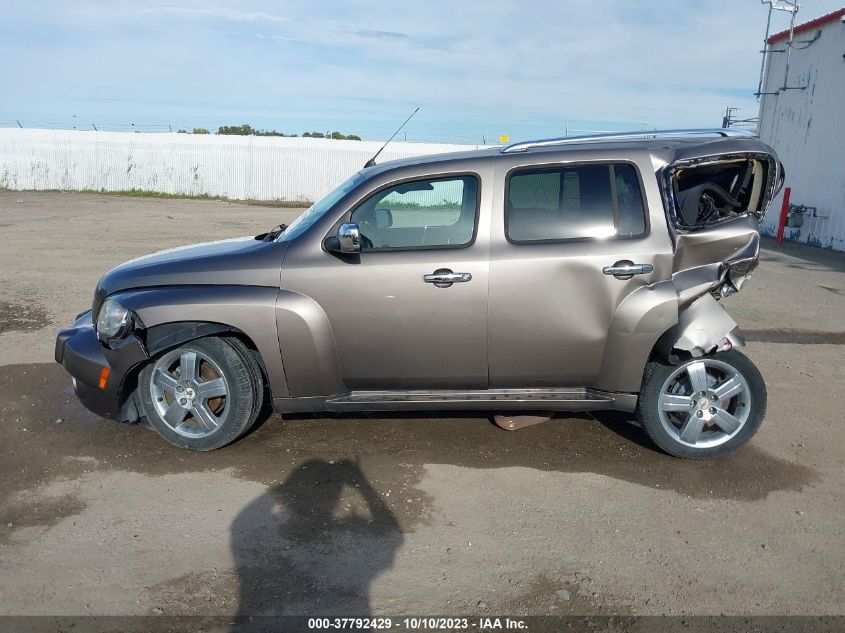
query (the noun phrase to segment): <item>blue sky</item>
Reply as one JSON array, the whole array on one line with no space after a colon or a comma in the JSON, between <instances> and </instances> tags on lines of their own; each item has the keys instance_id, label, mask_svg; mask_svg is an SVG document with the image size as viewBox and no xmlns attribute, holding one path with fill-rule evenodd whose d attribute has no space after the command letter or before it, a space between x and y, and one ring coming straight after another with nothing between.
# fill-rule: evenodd
<instances>
[{"instance_id":1,"label":"blue sky","mask_svg":"<svg viewBox=\"0 0 845 633\"><path fill-rule=\"evenodd\" d=\"M408 140L479 142L507 133L512 139L560 134L565 131L718 126L724 106L741 106L740 116L755 116L761 44L767 12L758 0L667 0L397 1L223 2L97 2L0 0L0 56L4 61L0 84L0 125L85 126L184 128L246 123L287 132L336 130L382 140L419 104L422 109L408 127ZM804 0L797 18L801 22L843 6L843 0ZM788 26L786 14L775 13L773 31Z\"/></svg>"}]
</instances>

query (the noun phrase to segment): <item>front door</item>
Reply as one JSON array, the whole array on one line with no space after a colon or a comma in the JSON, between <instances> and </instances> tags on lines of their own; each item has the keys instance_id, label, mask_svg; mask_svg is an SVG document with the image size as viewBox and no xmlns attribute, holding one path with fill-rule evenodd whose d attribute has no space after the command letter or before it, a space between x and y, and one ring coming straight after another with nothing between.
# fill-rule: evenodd
<instances>
[{"instance_id":1,"label":"front door","mask_svg":"<svg viewBox=\"0 0 845 633\"><path fill-rule=\"evenodd\" d=\"M653 175L646 195L639 169L651 167L646 164L589 162L591 163L533 166L503 165L495 180L504 186L495 194L497 201L491 231L489 385L493 387L591 387L599 382L607 339L617 307L636 289L669 276L672 249ZM648 199L653 201L652 218L650 222Z\"/></svg>"},{"instance_id":2,"label":"front door","mask_svg":"<svg viewBox=\"0 0 845 633\"><path fill-rule=\"evenodd\" d=\"M487 388L487 299L488 271L487 240L479 237L480 179L474 175L459 174L409 180L381 187L358 204L345 219L359 225L362 245L361 255L345 256L322 252L299 257L295 244L286 257L281 287L312 297L328 315L334 335L343 381L348 389L369 390Z\"/></svg>"}]
</instances>

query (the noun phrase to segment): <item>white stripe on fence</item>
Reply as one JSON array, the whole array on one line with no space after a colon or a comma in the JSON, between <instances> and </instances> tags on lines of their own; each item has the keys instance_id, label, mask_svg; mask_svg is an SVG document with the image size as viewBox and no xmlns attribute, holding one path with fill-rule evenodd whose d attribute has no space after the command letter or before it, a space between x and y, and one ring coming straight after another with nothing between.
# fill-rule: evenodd
<instances>
[{"instance_id":1,"label":"white stripe on fence","mask_svg":"<svg viewBox=\"0 0 845 633\"><path fill-rule=\"evenodd\" d=\"M19 190L93 190L116 191L133 189L178 194L223 196L234 199L287 200L316 200L363 166L382 144L378 142L299 138L180 134L176 133L132 133L0 128L0 188ZM412 156L479 148L484 146L394 142L379 156L379 162Z\"/></svg>"}]
</instances>

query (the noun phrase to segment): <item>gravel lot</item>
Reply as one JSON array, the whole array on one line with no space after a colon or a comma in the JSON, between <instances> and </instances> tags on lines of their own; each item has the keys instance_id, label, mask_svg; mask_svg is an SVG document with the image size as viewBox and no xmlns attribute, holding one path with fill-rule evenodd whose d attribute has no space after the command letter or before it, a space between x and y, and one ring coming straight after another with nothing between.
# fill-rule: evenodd
<instances>
[{"instance_id":1,"label":"gravel lot","mask_svg":"<svg viewBox=\"0 0 845 633\"><path fill-rule=\"evenodd\" d=\"M66 374L52 359L55 332L88 306L101 273L126 259L172 246L260 232L302 212L220 202L123 198L103 195L0 192L0 614L437 614L845 614L845 430L841 416L845 378L845 255L805 247L765 245L760 268L745 291L725 303L749 336L748 355L759 364L769 387L769 415L755 440L736 456L710 463L683 462L656 452L626 414L573 415L511 433L498 430L486 417L269 418L258 430L229 448L205 455L175 449L148 430L98 419L76 403Z\"/></svg>"}]
</instances>

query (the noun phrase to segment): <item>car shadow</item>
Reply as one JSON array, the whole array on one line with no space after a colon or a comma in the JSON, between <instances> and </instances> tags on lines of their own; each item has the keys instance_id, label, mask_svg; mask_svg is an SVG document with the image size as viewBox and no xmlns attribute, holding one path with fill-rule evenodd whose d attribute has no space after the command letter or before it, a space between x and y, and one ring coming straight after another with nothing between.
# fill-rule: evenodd
<instances>
[{"instance_id":1,"label":"car shadow","mask_svg":"<svg viewBox=\"0 0 845 633\"><path fill-rule=\"evenodd\" d=\"M320 459L310 459L294 468L283 482L274 486L242 509L231 525L231 546L239 582L239 607L231 631L249 631L268 624L275 617L289 615L325 615L365 616L370 613L370 585L381 573L390 568L403 539L397 519L368 480L356 460L327 461Z\"/></svg>"},{"instance_id":2,"label":"car shadow","mask_svg":"<svg viewBox=\"0 0 845 633\"><path fill-rule=\"evenodd\" d=\"M531 467L537 470L559 472L592 472L647 487L668 489L693 498L719 498L753 501L779 490L800 490L819 476L805 464L769 454L753 442L734 453L715 460L685 460L669 456L652 443L632 413L610 411L558 412L549 421L510 432L499 428L492 420L494 412L443 411L418 412L380 412L340 414L286 414L281 416L287 438L292 450L310 450L318 441L322 451L349 451L367 460L375 453L403 452L409 464L451 464L469 468Z\"/></svg>"}]
</instances>

